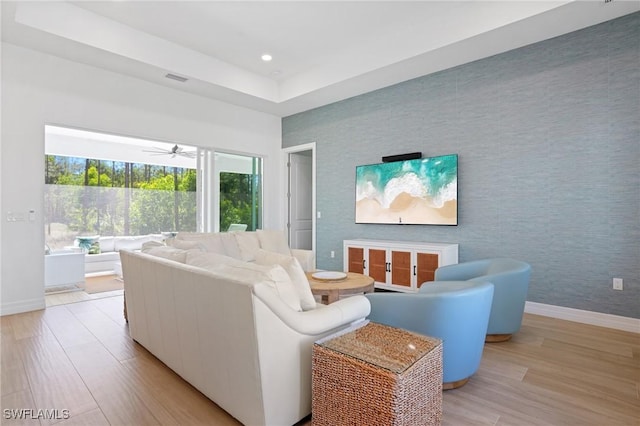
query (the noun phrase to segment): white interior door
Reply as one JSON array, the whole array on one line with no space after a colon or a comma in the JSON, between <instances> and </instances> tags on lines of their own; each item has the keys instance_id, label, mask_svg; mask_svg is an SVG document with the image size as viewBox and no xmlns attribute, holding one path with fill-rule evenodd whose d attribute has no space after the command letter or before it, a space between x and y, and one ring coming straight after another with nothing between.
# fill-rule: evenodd
<instances>
[{"instance_id":1,"label":"white interior door","mask_svg":"<svg viewBox=\"0 0 640 426\"><path fill-rule=\"evenodd\" d=\"M289 153L289 225L290 247L293 248L313 250L313 194L312 155L311 151Z\"/></svg>"}]
</instances>

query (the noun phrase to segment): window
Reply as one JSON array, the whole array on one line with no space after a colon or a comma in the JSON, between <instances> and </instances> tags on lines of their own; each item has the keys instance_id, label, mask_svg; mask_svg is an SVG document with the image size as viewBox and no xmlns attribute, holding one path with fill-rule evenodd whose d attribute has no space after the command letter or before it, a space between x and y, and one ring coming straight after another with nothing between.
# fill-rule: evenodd
<instances>
[{"instance_id":1,"label":"window","mask_svg":"<svg viewBox=\"0 0 640 426\"><path fill-rule=\"evenodd\" d=\"M256 157L216 152L214 157L215 167L218 173L219 207L219 230L226 231L230 229L231 225L242 225L231 229L243 230L246 224L246 231L252 231L262 227L262 158Z\"/></svg>"},{"instance_id":2,"label":"window","mask_svg":"<svg viewBox=\"0 0 640 426\"><path fill-rule=\"evenodd\" d=\"M174 146L155 142L126 138L117 142L108 140L119 137L47 126L45 164L45 242L52 249L59 249L73 245L78 235L120 236L182 231L196 231L197 195L195 148L184 152L183 158L179 160L172 159ZM137 161L122 161L123 157Z\"/></svg>"},{"instance_id":3,"label":"window","mask_svg":"<svg viewBox=\"0 0 640 426\"><path fill-rule=\"evenodd\" d=\"M219 152L212 149L192 147L53 126L45 126L45 224L46 242L52 250L72 245L78 235L93 235L112 236L187 231L203 231L254 230L262 227L262 201L263 159L257 156Z\"/></svg>"}]
</instances>

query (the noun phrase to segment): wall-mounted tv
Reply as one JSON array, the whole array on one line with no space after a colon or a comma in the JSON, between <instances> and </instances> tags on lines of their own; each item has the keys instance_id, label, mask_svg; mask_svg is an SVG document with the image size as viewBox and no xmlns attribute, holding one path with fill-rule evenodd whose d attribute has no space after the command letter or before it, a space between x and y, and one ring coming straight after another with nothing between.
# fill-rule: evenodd
<instances>
[{"instance_id":1,"label":"wall-mounted tv","mask_svg":"<svg viewBox=\"0 0 640 426\"><path fill-rule=\"evenodd\" d=\"M355 222L365 224L412 224L435 225L457 225L457 180L458 158L456 154L411 160L356 166L356 195Z\"/></svg>"}]
</instances>

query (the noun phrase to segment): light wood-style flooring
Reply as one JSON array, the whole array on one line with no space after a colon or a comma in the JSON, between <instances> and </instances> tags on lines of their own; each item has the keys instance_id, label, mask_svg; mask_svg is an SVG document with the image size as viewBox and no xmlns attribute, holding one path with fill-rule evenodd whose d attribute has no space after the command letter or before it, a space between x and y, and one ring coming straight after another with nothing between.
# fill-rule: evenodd
<instances>
[{"instance_id":1,"label":"light wood-style flooring","mask_svg":"<svg viewBox=\"0 0 640 426\"><path fill-rule=\"evenodd\" d=\"M117 290L90 294L80 290L81 291L68 291L45 295L45 304L47 308L54 306L67 304L112 297L115 296L122 296L124 292L123 290Z\"/></svg>"},{"instance_id":2,"label":"light wood-style flooring","mask_svg":"<svg viewBox=\"0 0 640 426\"><path fill-rule=\"evenodd\" d=\"M45 310L1 317L1 424L118 425L236 425L236 421L129 338L122 312L123 296L108 297L49 307ZM444 392L443 425L640 425L640 334L631 333L527 314L522 329L510 342L486 344L481 369L464 387ZM50 409L69 411L69 419L14 420L5 418L8 409ZM309 417L300 424L311 424Z\"/></svg>"},{"instance_id":3,"label":"light wood-style flooring","mask_svg":"<svg viewBox=\"0 0 640 426\"><path fill-rule=\"evenodd\" d=\"M73 291L45 292L45 306L48 307L78 302L83 301L92 300L119 295L123 295L123 286L122 281L118 279L116 275L101 275L97 276L89 276L85 277L85 283ZM100 282L105 281L110 281L119 282L119 289L90 293L85 291L87 287L91 287L93 282Z\"/></svg>"}]
</instances>

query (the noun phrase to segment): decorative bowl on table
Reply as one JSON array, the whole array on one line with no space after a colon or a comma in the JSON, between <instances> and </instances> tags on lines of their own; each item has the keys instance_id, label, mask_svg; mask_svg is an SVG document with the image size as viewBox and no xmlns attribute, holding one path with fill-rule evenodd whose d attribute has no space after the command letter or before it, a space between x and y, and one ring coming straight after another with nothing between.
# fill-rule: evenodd
<instances>
[{"instance_id":1,"label":"decorative bowl on table","mask_svg":"<svg viewBox=\"0 0 640 426\"><path fill-rule=\"evenodd\" d=\"M318 271L311 274L313 279L320 281L337 281L344 280L347 276L346 272L334 271Z\"/></svg>"}]
</instances>

